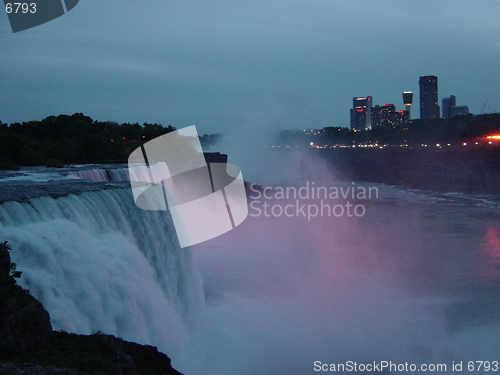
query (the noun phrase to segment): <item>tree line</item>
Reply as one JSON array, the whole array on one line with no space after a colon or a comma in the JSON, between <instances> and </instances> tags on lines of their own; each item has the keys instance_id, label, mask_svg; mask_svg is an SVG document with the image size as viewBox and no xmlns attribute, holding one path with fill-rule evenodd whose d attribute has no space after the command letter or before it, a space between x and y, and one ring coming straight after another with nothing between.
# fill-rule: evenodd
<instances>
[{"instance_id":1,"label":"tree line","mask_svg":"<svg viewBox=\"0 0 500 375\"><path fill-rule=\"evenodd\" d=\"M35 166L39 165L58 166L74 163L99 163L126 162L129 153L142 144L159 136L176 130L172 125L165 126L155 123L145 123L141 126L137 123L120 123L109 121L97 121L81 113L70 115L50 116L39 121L31 121L19 123L4 124L0 122L0 169L15 169L19 166ZM203 139L213 141L217 135L209 135Z\"/></svg>"}]
</instances>

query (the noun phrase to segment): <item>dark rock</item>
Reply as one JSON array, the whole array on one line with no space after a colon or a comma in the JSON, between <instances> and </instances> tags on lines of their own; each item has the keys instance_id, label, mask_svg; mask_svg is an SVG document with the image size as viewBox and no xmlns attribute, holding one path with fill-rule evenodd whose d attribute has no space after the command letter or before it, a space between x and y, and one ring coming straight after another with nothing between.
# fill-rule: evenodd
<instances>
[{"instance_id":1,"label":"dark rock","mask_svg":"<svg viewBox=\"0 0 500 375\"><path fill-rule=\"evenodd\" d=\"M52 331L49 315L40 302L15 283L20 274L11 261L8 244L0 242L0 362L10 362L5 364L0 364L0 374L33 374L102 375L106 374L121 375L183 375L171 367L171 359L155 347L128 342L109 335L98 333L91 335L80 335L59 331Z\"/></svg>"},{"instance_id":2,"label":"dark rock","mask_svg":"<svg viewBox=\"0 0 500 375\"><path fill-rule=\"evenodd\" d=\"M0 374L5 375L23 375L27 374L34 375L32 374L39 375L89 375L89 374L73 370L67 369L61 369L53 367L48 367L38 366L31 364L17 364L9 363L7 364L0 364Z\"/></svg>"},{"instance_id":3,"label":"dark rock","mask_svg":"<svg viewBox=\"0 0 500 375\"><path fill-rule=\"evenodd\" d=\"M5 243L0 244L0 353L13 353L41 348L49 343L52 330L49 313L43 308L42 304L19 286L15 284L15 266L11 262L8 245Z\"/></svg>"}]
</instances>

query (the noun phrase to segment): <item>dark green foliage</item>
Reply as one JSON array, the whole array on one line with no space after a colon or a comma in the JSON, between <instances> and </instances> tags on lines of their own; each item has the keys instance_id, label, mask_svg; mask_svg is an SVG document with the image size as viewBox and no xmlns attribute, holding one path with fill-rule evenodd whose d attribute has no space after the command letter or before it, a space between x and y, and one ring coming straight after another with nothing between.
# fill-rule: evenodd
<instances>
[{"instance_id":1,"label":"dark green foliage","mask_svg":"<svg viewBox=\"0 0 500 375\"><path fill-rule=\"evenodd\" d=\"M22 123L0 124L0 169L13 169L17 166L47 165L53 167L59 167L64 164L77 163L126 162L130 152L144 143L159 136L175 130L171 125L165 127L159 124L119 124L115 122L99 122L78 112L70 116L66 115L50 116L40 121L31 121Z\"/></svg>"},{"instance_id":2,"label":"dark green foliage","mask_svg":"<svg viewBox=\"0 0 500 375\"><path fill-rule=\"evenodd\" d=\"M20 168L18 164L17 164L11 160L0 160L0 170L17 170Z\"/></svg>"},{"instance_id":3,"label":"dark green foliage","mask_svg":"<svg viewBox=\"0 0 500 375\"><path fill-rule=\"evenodd\" d=\"M64 166L64 164L62 160L60 159L50 159L46 161L46 166L52 168L63 168Z\"/></svg>"},{"instance_id":4,"label":"dark green foliage","mask_svg":"<svg viewBox=\"0 0 500 375\"><path fill-rule=\"evenodd\" d=\"M41 147L41 143L35 138L30 138L16 132L8 130L0 131L0 160L4 160L21 165L41 165L43 161L43 157L40 153Z\"/></svg>"}]
</instances>

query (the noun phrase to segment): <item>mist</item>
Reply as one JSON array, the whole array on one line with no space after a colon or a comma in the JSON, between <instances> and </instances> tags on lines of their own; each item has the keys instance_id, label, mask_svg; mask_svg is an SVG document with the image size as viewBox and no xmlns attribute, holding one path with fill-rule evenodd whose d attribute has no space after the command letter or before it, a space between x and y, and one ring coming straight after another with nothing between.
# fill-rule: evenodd
<instances>
[{"instance_id":1,"label":"mist","mask_svg":"<svg viewBox=\"0 0 500 375\"><path fill-rule=\"evenodd\" d=\"M194 260L202 275L207 306L194 329L195 341L203 347L204 361L197 367L195 362L187 361L186 373L205 374L297 374L314 373L313 362L332 363L386 361L397 363L445 363L450 374L453 361L474 360L474 355L494 360L500 318L492 318L497 305L491 304L482 326L475 326L472 316L464 318L471 291L464 285L460 275L471 252L480 245L484 222L472 221L462 237L456 233L457 221L464 219L459 207L448 206L441 212L440 198L385 185L373 185L380 189L380 198L355 202L364 205L367 213L361 217L318 216L310 220L300 217L289 217L284 214L255 217L249 216L245 222L231 232L193 248ZM285 153L286 163L276 166L300 174L287 173L288 183L303 187L308 180L318 186L373 186L369 184L335 180L336 172L327 168L324 161L302 155L299 169ZM259 162L262 180L266 172L271 174L266 186L275 186L277 181L283 182L283 174L276 178L274 166ZM483 303L492 295L488 288L479 288L485 300L476 299L474 303ZM293 200L282 201L276 199L268 203L281 205L292 204ZM250 193L249 203L259 195ZM318 201L308 200L304 204L315 205ZM200 359L200 351L192 356Z\"/></svg>"},{"instance_id":2,"label":"mist","mask_svg":"<svg viewBox=\"0 0 500 375\"><path fill-rule=\"evenodd\" d=\"M270 158L250 148L234 147L239 153L229 154L229 161L241 166L245 181L259 183L248 191L249 215L242 224L224 235L183 250L176 245L175 230L167 211L143 211L136 206L129 188L112 188L103 177L127 175L90 169L84 178L93 177L109 187L104 189L87 180L89 190L56 198L45 194L55 187L62 192L69 175L47 182L46 190L34 196L37 185L23 194L39 198L0 204L0 235L12 245L12 258L23 273L20 283L48 308L54 328L85 334L100 331L143 344L153 345L170 356L174 367L186 375L315 374L314 364L384 361L448 365L446 373L452 373L451 365L460 361L496 360L499 328L498 267L500 229L497 204L482 196L414 190L396 186L339 179L328 162L309 153L273 152ZM313 186L343 190L377 188L377 195L284 197L274 193L281 187L303 188ZM348 204L364 207L355 215L344 209ZM14 175L11 184L24 184L29 175L19 182ZM244 137L249 124L233 139Z\"/></svg>"},{"instance_id":3,"label":"mist","mask_svg":"<svg viewBox=\"0 0 500 375\"><path fill-rule=\"evenodd\" d=\"M265 103L248 111L242 120L234 125L231 129L225 132L221 142L216 145L216 150L228 155L228 162L238 165L242 169L244 181L266 184L289 183L300 176L301 160L301 152L291 149L284 152L275 150L271 148L276 142L279 131L286 127L286 126L300 109L304 109L305 105L297 95L286 98L271 99Z\"/></svg>"}]
</instances>

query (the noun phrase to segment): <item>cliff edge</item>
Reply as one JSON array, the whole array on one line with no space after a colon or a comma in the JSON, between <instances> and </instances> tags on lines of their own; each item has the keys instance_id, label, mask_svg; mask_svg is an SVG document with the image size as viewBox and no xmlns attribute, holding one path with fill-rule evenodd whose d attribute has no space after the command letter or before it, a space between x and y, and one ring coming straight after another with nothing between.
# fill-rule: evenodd
<instances>
[{"instance_id":1,"label":"cliff edge","mask_svg":"<svg viewBox=\"0 0 500 375\"><path fill-rule=\"evenodd\" d=\"M45 310L42 304L15 282L22 275L11 261L7 241L0 244L0 374L79 374L100 375L104 374L123 375L183 375L171 367L170 357L158 351L156 347L128 342L110 335L99 333L91 335L80 335L52 330L49 313Z\"/></svg>"}]
</instances>

